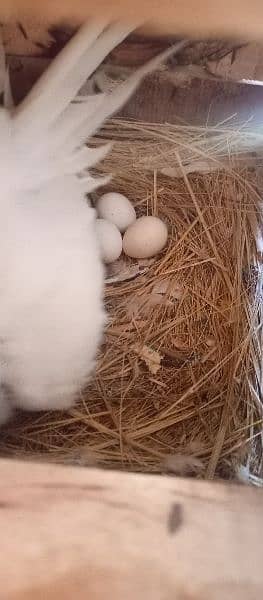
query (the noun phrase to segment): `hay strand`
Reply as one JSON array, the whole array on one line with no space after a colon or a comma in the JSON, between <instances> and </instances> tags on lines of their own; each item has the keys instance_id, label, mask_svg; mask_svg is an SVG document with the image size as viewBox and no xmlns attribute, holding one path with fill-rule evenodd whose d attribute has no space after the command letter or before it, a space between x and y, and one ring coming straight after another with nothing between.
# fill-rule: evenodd
<instances>
[{"instance_id":1,"label":"hay strand","mask_svg":"<svg viewBox=\"0 0 263 600\"><path fill-rule=\"evenodd\" d=\"M252 137L245 128L230 132L226 125L211 130L163 125L150 125L113 120L107 124L95 144L110 138L115 140L113 151L100 167L100 172L114 174L111 184L107 187L126 194L135 205L137 214L156 214L168 224L170 241L164 252L154 260L135 265L133 261L121 261L105 288L105 300L110 319L94 379L81 394L75 408L64 414L18 415L17 420L3 431L0 444L1 453L88 465L92 464L137 471L193 474L200 477L236 476L259 484L261 480L262 437L262 268L258 247L261 234L261 200L258 174L253 169L235 168L231 162L232 153L244 157L252 148ZM212 168L209 173L195 171L201 161ZM262 135L259 131L255 143L262 144Z\"/></svg>"}]
</instances>

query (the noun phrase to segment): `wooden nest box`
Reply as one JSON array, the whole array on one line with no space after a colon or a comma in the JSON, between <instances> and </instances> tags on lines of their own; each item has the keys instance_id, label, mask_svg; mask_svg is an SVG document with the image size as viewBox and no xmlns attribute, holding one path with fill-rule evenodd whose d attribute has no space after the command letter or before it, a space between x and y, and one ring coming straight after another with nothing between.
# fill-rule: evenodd
<instances>
[{"instance_id":1,"label":"wooden nest box","mask_svg":"<svg viewBox=\"0 0 263 600\"><path fill-rule=\"evenodd\" d=\"M47 597L51 600L206 600L256 600L263 595L262 552L263 520L262 515L263 491L248 486L212 481L216 469L207 447L204 453L206 481L201 481L203 471L197 473L198 477L184 478L163 474L154 465L161 455L162 445L173 444L168 430L167 438L149 428L142 440L138 434L132 441L132 453L124 460L122 451L110 455L115 470L79 466L79 456L68 466L49 463L62 462L52 455L53 436L49 447L45 436L46 449L43 463L33 460L23 462L31 442L35 449L39 441L20 429L4 434L0 446L2 455L10 455L15 446L16 459L1 458L0 522L2 555L0 570L1 587L0 598L4 600L28 600ZM176 37L188 36L196 40L176 64L146 83L120 114L130 123L136 120L156 124L189 123L193 129L204 126L208 114L211 127L237 112L244 123L248 120L252 111L263 105L263 49L262 38L263 6L260 0L220 0L179 1L175 0L129 2L131 1L47 0L42 3L30 0L4 0L0 7L0 17L4 22L4 34L16 100L20 100L79 23L93 12L137 21L148 20L146 25L111 55L111 64L128 70L151 57ZM186 357L194 374L195 363L183 347L177 353L165 355L167 368ZM112 445L105 437L107 423L102 423L100 432L103 451ZM184 211L185 192L178 188L178 211ZM145 457L143 450L148 441L153 455ZM222 443L221 453L227 465L228 451ZM262 436L258 423L254 438ZM222 441L215 431L217 449ZM210 358L212 343L207 343L207 352ZM69 436L69 430L64 429L60 435ZM254 483L262 484L262 479L254 477ZM78 421L77 411L70 425ZM15 441L19 438L21 457ZM232 445L239 446L236 437ZM200 408L199 420L204 419ZM183 440L184 426L180 424ZM132 462L132 473L127 471Z\"/></svg>"}]
</instances>

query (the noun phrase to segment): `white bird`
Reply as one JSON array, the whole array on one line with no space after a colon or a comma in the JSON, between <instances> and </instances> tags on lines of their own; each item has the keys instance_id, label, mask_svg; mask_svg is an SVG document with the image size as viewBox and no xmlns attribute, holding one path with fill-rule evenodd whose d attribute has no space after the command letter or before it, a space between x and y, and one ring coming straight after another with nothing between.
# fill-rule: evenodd
<instances>
[{"instance_id":1,"label":"white bird","mask_svg":"<svg viewBox=\"0 0 263 600\"><path fill-rule=\"evenodd\" d=\"M6 422L15 406L30 410L65 409L72 405L79 391L86 383L94 367L96 353L102 338L105 321L103 302L103 269L96 237L95 212L89 204L86 196L104 181L92 178L86 170L98 163L109 150L108 145L98 149L87 148L86 143L104 121L124 104L143 77L172 52L170 49L140 69L110 93L91 95L81 102L73 102L82 86L111 50L129 34L130 28L118 23L110 24L95 20L83 25L17 108L12 107L8 75L2 64L1 77L4 105L0 110L0 184L1 188L0 225L0 422Z\"/></svg>"}]
</instances>

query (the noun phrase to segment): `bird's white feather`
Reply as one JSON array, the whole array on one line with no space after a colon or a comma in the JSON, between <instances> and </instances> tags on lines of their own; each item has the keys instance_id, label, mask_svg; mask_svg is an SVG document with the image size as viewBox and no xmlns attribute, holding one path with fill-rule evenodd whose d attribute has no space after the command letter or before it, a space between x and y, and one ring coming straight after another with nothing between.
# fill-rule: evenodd
<instances>
[{"instance_id":1,"label":"bird's white feather","mask_svg":"<svg viewBox=\"0 0 263 600\"><path fill-rule=\"evenodd\" d=\"M11 405L33 410L60 409L71 406L78 392L86 383L93 368L97 350L102 339L105 317L103 305L103 269L96 237L95 213L88 203L85 193L93 191L104 180L93 178L87 170L104 157L110 147L91 149L85 146L87 138L99 128L103 121L121 107L133 92L143 77L172 51L167 52L140 69L111 93L92 96L85 101L72 103L87 78L114 47L127 36L130 30L128 26L92 21L81 28L18 107L10 108L12 104L3 61L0 65L0 85L5 92L6 108L0 109L0 190L0 342L1 380L10 394L0 396L0 414L8 416Z\"/></svg>"}]
</instances>

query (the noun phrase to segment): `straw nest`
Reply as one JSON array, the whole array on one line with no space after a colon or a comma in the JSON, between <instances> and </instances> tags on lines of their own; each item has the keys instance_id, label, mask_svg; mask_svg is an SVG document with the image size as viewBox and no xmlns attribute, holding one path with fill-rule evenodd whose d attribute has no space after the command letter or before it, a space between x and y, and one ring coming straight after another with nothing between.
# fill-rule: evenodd
<instances>
[{"instance_id":1,"label":"straw nest","mask_svg":"<svg viewBox=\"0 0 263 600\"><path fill-rule=\"evenodd\" d=\"M153 260L136 262L122 259L108 272L105 294L109 323L98 359L96 375L88 388L81 393L76 407L66 413L18 416L16 422L7 427L1 435L1 452L34 458L88 465L92 464L146 472L168 472L209 477L236 474L240 477L260 482L262 441L261 437L262 327L260 243L260 175L252 169L234 169L231 160L231 143L238 157L251 149L251 136L221 128L212 130L162 125L150 125L113 120L102 131L96 143L112 137L115 141L113 151L100 167L100 172L115 173L109 188L125 193L134 203L138 214L152 214L160 216L169 226L169 243L164 252Z\"/></svg>"}]
</instances>

